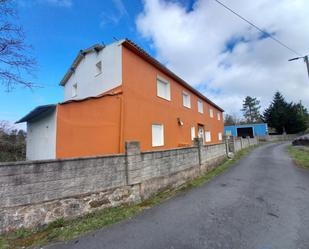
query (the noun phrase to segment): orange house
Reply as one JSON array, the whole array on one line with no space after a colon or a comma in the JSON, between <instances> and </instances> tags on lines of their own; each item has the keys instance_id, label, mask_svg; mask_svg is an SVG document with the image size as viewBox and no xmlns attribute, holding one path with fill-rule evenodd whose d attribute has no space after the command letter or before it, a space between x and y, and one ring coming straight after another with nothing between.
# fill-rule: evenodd
<instances>
[{"instance_id":1,"label":"orange house","mask_svg":"<svg viewBox=\"0 0 309 249\"><path fill-rule=\"evenodd\" d=\"M64 102L54 105L40 106L17 122L27 122L27 158L32 160L52 158L62 158L91 156L107 154L123 153L125 141L139 141L142 151L167 149L188 146L192 146L194 137L202 137L205 144L221 143L223 132L223 110L132 42L126 39L106 46L102 45L95 45L85 50L81 50L75 59L72 65L60 83L64 88Z\"/></svg>"}]
</instances>

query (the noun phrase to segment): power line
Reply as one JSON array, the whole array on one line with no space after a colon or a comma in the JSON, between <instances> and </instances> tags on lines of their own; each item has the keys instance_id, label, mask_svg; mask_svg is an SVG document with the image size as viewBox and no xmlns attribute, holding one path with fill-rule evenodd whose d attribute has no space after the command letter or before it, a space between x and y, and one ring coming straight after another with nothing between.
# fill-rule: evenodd
<instances>
[{"instance_id":1,"label":"power line","mask_svg":"<svg viewBox=\"0 0 309 249\"><path fill-rule=\"evenodd\" d=\"M267 37L271 38L271 39L287 49L296 54L299 56L303 56L302 55L279 40L266 31L260 28L259 27L248 20L233 10L218 0L213 0L231 12L237 16L241 19L249 24L259 31L266 35Z\"/></svg>"}]
</instances>

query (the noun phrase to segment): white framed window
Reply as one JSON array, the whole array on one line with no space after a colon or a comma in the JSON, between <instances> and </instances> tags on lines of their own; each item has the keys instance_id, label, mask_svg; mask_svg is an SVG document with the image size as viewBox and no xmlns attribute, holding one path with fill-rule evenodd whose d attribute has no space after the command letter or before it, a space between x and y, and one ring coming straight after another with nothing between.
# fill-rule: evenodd
<instances>
[{"instance_id":1,"label":"white framed window","mask_svg":"<svg viewBox=\"0 0 309 249\"><path fill-rule=\"evenodd\" d=\"M191 106L190 95L188 93L184 92L182 93L183 99L183 106L188 107L186 108L191 108Z\"/></svg>"},{"instance_id":2,"label":"white framed window","mask_svg":"<svg viewBox=\"0 0 309 249\"><path fill-rule=\"evenodd\" d=\"M193 125L191 128L191 139L194 140L195 136L195 128Z\"/></svg>"},{"instance_id":3,"label":"white framed window","mask_svg":"<svg viewBox=\"0 0 309 249\"><path fill-rule=\"evenodd\" d=\"M198 107L198 111L199 113L203 113L203 102L200 100L198 100L197 103Z\"/></svg>"},{"instance_id":4,"label":"white framed window","mask_svg":"<svg viewBox=\"0 0 309 249\"><path fill-rule=\"evenodd\" d=\"M153 147L162 146L164 145L164 128L163 124L153 124L152 127L152 145Z\"/></svg>"},{"instance_id":5,"label":"white framed window","mask_svg":"<svg viewBox=\"0 0 309 249\"><path fill-rule=\"evenodd\" d=\"M157 76L157 96L167 100L171 100L170 87L170 82L167 80L166 80L159 76Z\"/></svg>"},{"instance_id":6,"label":"white framed window","mask_svg":"<svg viewBox=\"0 0 309 249\"><path fill-rule=\"evenodd\" d=\"M232 131L230 130L226 130L225 135L228 136L232 136Z\"/></svg>"},{"instance_id":7,"label":"white framed window","mask_svg":"<svg viewBox=\"0 0 309 249\"><path fill-rule=\"evenodd\" d=\"M205 134L205 141L207 142L211 142L211 132L210 131L206 131Z\"/></svg>"},{"instance_id":8,"label":"white framed window","mask_svg":"<svg viewBox=\"0 0 309 249\"><path fill-rule=\"evenodd\" d=\"M221 113L219 112L217 112L217 119L220 120L221 120Z\"/></svg>"},{"instance_id":9,"label":"white framed window","mask_svg":"<svg viewBox=\"0 0 309 249\"><path fill-rule=\"evenodd\" d=\"M213 111L214 110L210 108L209 110L209 114L212 119L214 115Z\"/></svg>"},{"instance_id":10,"label":"white framed window","mask_svg":"<svg viewBox=\"0 0 309 249\"><path fill-rule=\"evenodd\" d=\"M222 141L222 133L220 131L218 134L218 140L221 141Z\"/></svg>"},{"instance_id":11,"label":"white framed window","mask_svg":"<svg viewBox=\"0 0 309 249\"><path fill-rule=\"evenodd\" d=\"M76 97L77 96L77 92L78 84L76 83L72 85L72 97Z\"/></svg>"},{"instance_id":12,"label":"white framed window","mask_svg":"<svg viewBox=\"0 0 309 249\"><path fill-rule=\"evenodd\" d=\"M96 63L96 75L98 75L102 73L102 62L100 61Z\"/></svg>"}]
</instances>

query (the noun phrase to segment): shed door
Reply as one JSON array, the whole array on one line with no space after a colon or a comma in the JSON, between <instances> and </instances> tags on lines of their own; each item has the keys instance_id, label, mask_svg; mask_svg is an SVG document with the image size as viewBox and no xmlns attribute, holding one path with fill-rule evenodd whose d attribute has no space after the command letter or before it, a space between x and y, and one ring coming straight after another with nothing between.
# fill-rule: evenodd
<instances>
[{"instance_id":1,"label":"shed door","mask_svg":"<svg viewBox=\"0 0 309 249\"><path fill-rule=\"evenodd\" d=\"M253 128L251 127L244 127L240 128L237 128L237 131L238 137L242 137L244 138L249 137L253 138L254 137L253 134Z\"/></svg>"}]
</instances>

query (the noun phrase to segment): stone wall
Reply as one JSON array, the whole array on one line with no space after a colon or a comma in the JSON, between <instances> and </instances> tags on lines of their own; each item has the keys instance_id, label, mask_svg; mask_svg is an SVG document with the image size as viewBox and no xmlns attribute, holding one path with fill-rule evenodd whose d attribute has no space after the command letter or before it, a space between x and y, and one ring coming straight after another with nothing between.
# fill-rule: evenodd
<instances>
[{"instance_id":1,"label":"stone wall","mask_svg":"<svg viewBox=\"0 0 309 249\"><path fill-rule=\"evenodd\" d=\"M201 139L196 139L195 146L161 151L140 152L139 142L126 142L126 154L83 158L5 163L0 164L0 232L4 232L22 227L38 227L60 218L71 218L92 212L98 209L132 203L137 203L147 198L161 190L168 187L174 188L188 181L213 168L226 158L228 152L236 152L240 149L256 143L256 139L244 141L235 140L220 144L203 146Z\"/></svg>"},{"instance_id":2,"label":"stone wall","mask_svg":"<svg viewBox=\"0 0 309 249\"><path fill-rule=\"evenodd\" d=\"M261 141L271 142L282 141L287 141L292 140L299 136L299 134L284 134L280 135L272 135L262 136L258 137L258 140Z\"/></svg>"},{"instance_id":3,"label":"stone wall","mask_svg":"<svg viewBox=\"0 0 309 249\"><path fill-rule=\"evenodd\" d=\"M32 204L68 197L101 191L110 188L116 188L126 185L126 164L124 155L109 156L89 158L81 158L58 160L19 162L0 165L0 198L1 196L0 208Z\"/></svg>"},{"instance_id":4,"label":"stone wall","mask_svg":"<svg viewBox=\"0 0 309 249\"><path fill-rule=\"evenodd\" d=\"M220 161L226 157L227 153L226 149L226 144L224 143L220 144L210 145L204 146L206 145L201 146L201 151L200 153L201 157L201 161L200 161L202 173L206 172L210 170L216 166Z\"/></svg>"},{"instance_id":5,"label":"stone wall","mask_svg":"<svg viewBox=\"0 0 309 249\"><path fill-rule=\"evenodd\" d=\"M228 147L230 152L234 152L234 153L246 148L250 146L253 146L258 144L258 139L256 138L252 138L248 137L248 138L231 137L228 141L227 139Z\"/></svg>"},{"instance_id":6,"label":"stone wall","mask_svg":"<svg viewBox=\"0 0 309 249\"><path fill-rule=\"evenodd\" d=\"M233 141L231 142L234 143L234 147L235 147L234 151L237 152L241 150L243 146L242 139L243 138L237 139L236 139Z\"/></svg>"}]
</instances>

